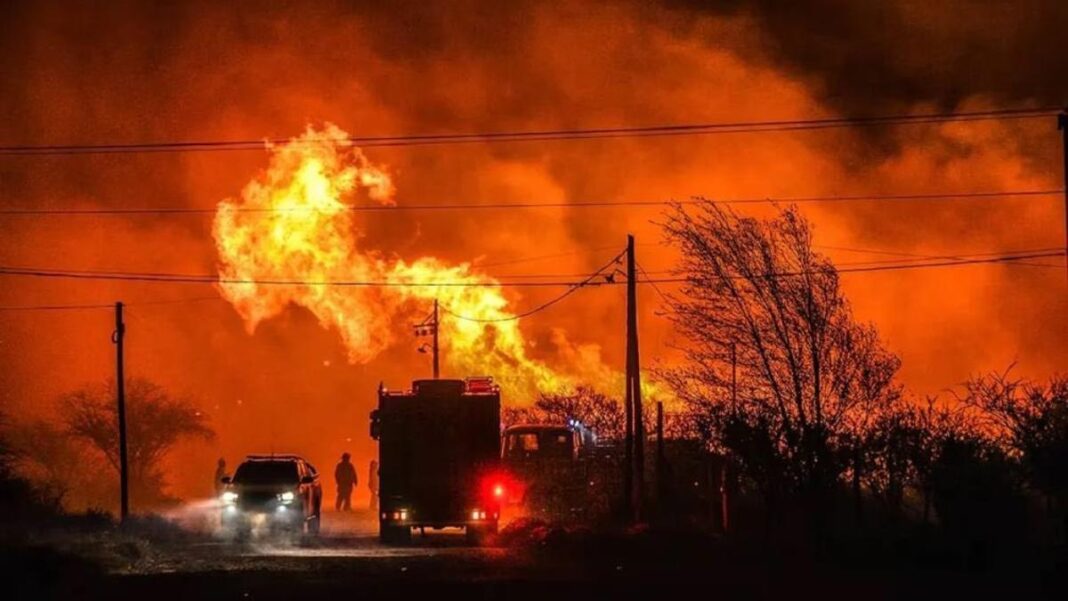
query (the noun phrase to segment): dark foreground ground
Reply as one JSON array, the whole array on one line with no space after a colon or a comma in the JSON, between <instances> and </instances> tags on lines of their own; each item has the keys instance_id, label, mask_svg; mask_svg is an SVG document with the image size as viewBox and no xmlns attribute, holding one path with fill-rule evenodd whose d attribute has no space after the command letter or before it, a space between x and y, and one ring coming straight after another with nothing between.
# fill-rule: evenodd
<instances>
[{"instance_id":1,"label":"dark foreground ground","mask_svg":"<svg viewBox=\"0 0 1068 601\"><path fill-rule=\"evenodd\" d=\"M678 597L833 599L968 598L1068 598L1064 563L1046 556L991 560L989 555L895 543L855 545L848 550L802 551L781 546L751 545L688 532L632 532L604 535L539 528L511 528L492 546L467 548L461 533L438 532L415 538L409 547L380 546L370 515L324 515L324 533L319 539L286 541L264 536L242 543L220 539L199 527L195 533L160 522L141 523L125 530L93 529L53 531L7 542L0 553L6 588L17 599L232 599L453 598L496 599L629 598L671 594Z\"/></svg>"}]
</instances>

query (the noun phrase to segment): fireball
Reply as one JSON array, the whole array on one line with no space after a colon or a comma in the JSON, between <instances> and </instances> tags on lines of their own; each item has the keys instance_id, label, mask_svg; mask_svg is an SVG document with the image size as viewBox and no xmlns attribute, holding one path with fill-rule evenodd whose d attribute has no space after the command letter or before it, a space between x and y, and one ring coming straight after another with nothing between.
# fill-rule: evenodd
<instances>
[{"instance_id":1,"label":"fireball","mask_svg":"<svg viewBox=\"0 0 1068 601\"><path fill-rule=\"evenodd\" d=\"M525 338L498 281L465 263L451 264L430 256L407 261L378 251L359 248L364 229L352 207L358 200L393 205L395 190L388 168L374 164L349 141L348 133L329 123L320 131L309 127L303 135L271 148L269 166L244 187L239 198L220 201L212 227L219 258L219 290L241 315L250 333L262 322L295 304L313 313L321 325L339 334L351 363L367 363L408 334L411 322L425 315L436 299L448 312L442 315L440 330L445 372L456 376L492 374L512 398L532 398L538 391L554 391L572 386L574 378L559 374L544 363L528 356Z\"/></svg>"}]
</instances>

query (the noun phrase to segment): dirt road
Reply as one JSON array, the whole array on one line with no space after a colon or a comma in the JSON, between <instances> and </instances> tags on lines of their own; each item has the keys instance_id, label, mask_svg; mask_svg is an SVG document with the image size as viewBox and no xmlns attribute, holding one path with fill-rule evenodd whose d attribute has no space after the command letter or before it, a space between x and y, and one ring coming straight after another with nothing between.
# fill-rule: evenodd
<instances>
[{"instance_id":1,"label":"dirt road","mask_svg":"<svg viewBox=\"0 0 1068 601\"><path fill-rule=\"evenodd\" d=\"M987 593L999 590L1020 593L1029 585L1034 596L1041 596L1042 583L1008 574L993 577L950 571L941 572L889 566L871 558L855 565L840 561L830 563L788 550L752 549L694 534L622 534L490 547L468 547L462 532L439 531L415 536L409 546L385 546L377 541L377 524L369 512L339 514L325 513L321 537L287 541L261 535L244 543L168 527L156 532L147 527L105 534L75 535L16 550L4 557L8 573L19 573L14 597L38 600L51 598L164 600L169 599L282 599L457 598L559 601L565 598L630 598L701 593L763 598L818 591L823 598L895 599L914 591L960 596L967 591Z\"/></svg>"}]
</instances>

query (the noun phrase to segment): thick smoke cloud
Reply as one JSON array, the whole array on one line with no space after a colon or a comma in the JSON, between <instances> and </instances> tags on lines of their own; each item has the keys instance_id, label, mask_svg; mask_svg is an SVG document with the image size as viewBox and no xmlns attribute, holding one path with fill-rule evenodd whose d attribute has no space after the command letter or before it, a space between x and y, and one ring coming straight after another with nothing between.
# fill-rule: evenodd
<instances>
[{"instance_id":1,"label":"thick smoke cloud","mask_svg":"<svg viewBox=\"0 0 1068 601\"><path fill-rule=\"evenodd\" d=\"M761 30L762 48L774 65L802 75L829 105L846 115L876 114L924 103L944 110L956 108L973 96L983 96L998 104L1060 106L1068 102L1068 81L1057 75L1068 72L1068 53L1064 52L1063 35L1068 22L1068 5L1057 0L1025 0L1021 2L974 2L969 0L881 2L855 2L847 0L817 0L809 2L741 1L731 0L722 2L669 2L669 6L683 15L701 14L742 15L752 19Z\"/></svg>"}]
</instances>

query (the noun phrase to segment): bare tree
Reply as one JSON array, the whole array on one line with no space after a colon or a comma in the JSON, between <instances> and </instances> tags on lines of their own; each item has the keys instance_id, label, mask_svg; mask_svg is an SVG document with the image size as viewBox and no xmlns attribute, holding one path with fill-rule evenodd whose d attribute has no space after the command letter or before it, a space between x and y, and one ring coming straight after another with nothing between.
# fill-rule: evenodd
<instances>
[{"instance_id":1,"label":"bare tree","mask_svg":"<svg viewBox=\"0 0 1068 601\"><path fill-rule=\"evenodd\" d=\"M681 368L665 370L661 375L695 414L694 421L713 442L734 451L753 477L762 481L766 492L829 489L847 464L840 456L840 447L850 433L862 428L874 408L892 402L900 393L893 380L900 361L882 346L874 327L856 322L839 286L838 272L828 259L813 251L811 227L793 206L782 210L766 221L739 215L714 202L704 201L692 213L677 206L663 226L669 241L681 250L680 275L686 279L680 294L669 297L669 315L686 341L687 362ZM738 388L736 402L730 397L730 367L732 348L737 358Z\"/></svg>"},{"instance_id":2,"label":"bare tree","mask_svg":"<svg viewBox=\"0 0 1068 601\"><path fill-rule=\"evenodd\" d=\"M189 438L211 439L214 433L207 424L206 416L196 409L188 400L172 396L156 384L144 379L131 379L126 386L128 456L131 481L131 494L143 502L161 501L164 482L161 463L166 455L179 441ZM116 395L113 381L105 384L90 385L64 395L59 402L68 433L86 442L100 453L117 472L119 461Z\"/></svg>"},{"instance_id":3,"label":"bare tree","mask_svg":"<svg viewBox=\"0 0 1068 601\"><path fill-rule=\"evenodd\" d=\"M880 407L854 432L855 456L859 458L859 465L850 465L850 471L854 484L854 494L859 496L861 483L868 494L881 504L893 520L902 517L905 509L905 495L908 490L915 490L922 498L922 521L929 522L933 481L932 472L946 440L981 437L972 413L958 403L948 404L930 396L925 403L916 403L899 400Z\"/></svg>"},{"instance_id":4,"label":"bare tree","mask_svg":"<svg viewBox=\"0 0 1068 601\"><path fill-rule=\"evenodd\" d=\"M540 419L533 406L518 407L510 406L501 407L501 422L504 427L508 427L516 425L532 423L537 423Z\"/></svg>"},{"instance_id":5,"label":"bare tree","mask_svg":"<svg viewBox=\"0 0 1068 601\"><path fill-rule=\"evenodd\" d=\"M16 458L15 462L19 472L29 478L47 495L59 503L66 504L75 480L83 470L85 459L83 452L60 427L43 420L37 420L12 426L6 434Z\"/></svg>"},{"instance_id":6,"label":"bare tree","mask_svg":"<svg viewBox=\"0 0 1068 601\"><path fill-rule=\"evenodd\" d=\"M11 524L25 523L25 520L53 516L61 509L61 500L54 491L41 486L36 482L31 481L19 468L24 460L23 452L13 434L16 430L4 415L0 414L0 522L6 527Z\"/></svg>"},{"instance_id":7,"label":"bare tree","mask_svg":"<svg viewBox=\"0 0 1068 601\"><path fill-rule=\"evenodd\" d=\"M542 394L535 404L535 408L543 419L552 423L565 423L569 419L575 419L580 421L602 438L618 438L622 436L624 425L624 413L622 403L617 399L613 399L586 386L578 386L572 393Z\"/></svg>"},{"instance_id":8,"label":"bare tree","mask_svg":"<svg viewBox=\"0 0 1068 601\"><path fill-rule=\"evenodd\" d=\"M564 424L571 419L577 419L601 437L610 438L621 438L624 427L624 414L621 402L586 386L579 386L570 392L543 393L530 407L509 407L502 409L502 421L507 425L530 423Z\"/></svg>"},{"instance_id":9,"label":"bare tree","mask_svg":"<svg viewBox=\"0 0 1068 601\"><path fill-rule=\"evenodd\" d=\"M502 422L507 425L530 423L564 424L570 419L577 419L602 439L622 439L625 426L625 416L622 402L617 398L610 397L590 387L581 385L570 391L541 394L534 404L528 407L507 407L502 409ZM670 438L683 438L692 436L693 428L688 415L673 411L664 411L665 435ZM646 402L643 414L646 432L652 434L656 429L655 402Z\"/></svg>"},{"instance_id":10,"label":"bare tree","mask_svg":"<svg viewBox=\"0 0 1068 601\"><path fill-rule=\"evenodd\" d=\"M1005 371L973 378L966 383L964 394L958 398L965 406L975 409L986 433L1011 457L1019 461L1031 486L1046 496L1052 506L1054 500L1064 515L1066 532L1068 532L1068 417L1068 377L1056 376L1046 385L1011 377L1012 366Z\"/></svg>"}]
</instances>

